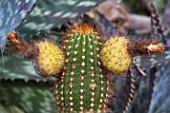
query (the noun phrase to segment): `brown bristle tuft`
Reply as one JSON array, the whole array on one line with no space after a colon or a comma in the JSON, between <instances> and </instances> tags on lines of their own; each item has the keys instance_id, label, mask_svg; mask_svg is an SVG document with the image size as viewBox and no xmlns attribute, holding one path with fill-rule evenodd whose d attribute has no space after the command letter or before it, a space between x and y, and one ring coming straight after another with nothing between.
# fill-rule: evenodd
<instances>
[{"instance_id":1,"label":"brown bristle tuft","mask_svg":"<svg viewBox=\"0 0 170 113\"><path fill-rule=\"evenodd\" d=\"M10 33L9 31L7 38L12 44L18 48L20 48L21 44L20 40L18 39L17 38L17 32L13 31L11 31Z\"/></svg>"},{"instance_id":2,"label":"brown bristle tuft","mask_svg":"<svg viewBox=\"0 0 170 113\"><path fill-rule=\"evenodd\" d=\"M18 33L15 31L11 31L10 33L9 31L7 38L9 41L14 47L13 49L15 50L18 56L30 59L32 59L36 53L37 49L35 48L34 47L32 44L30 44L23 40L19 39Z\"/></svg>"},{"instance_id":3,"label":"brown bristle tuft","mask_svg":"<svg viewBox=\"0 0 170 113\"><path fill-rule=\"evenodd\" d=\"M92 25L83 23L82 24L78 24L72 27L70 32L79 33L88 33L86 34L93 33L97 33L97 31Z\"/></svg>"},{"instance_id":4,"label":"brown bristle tuft","mask_svg":"<svg viewBox=\"0 0 170 113\"><path fill-rule=\"evenodd\" d=\"M133 55L139 55L148 54L149 57L151 53L159 52L163 52L164 50L163 44L159 42L155 42L151 40L141 41L137 40L139 41L135 40L129 40L128 45L128 51Z\"/></svg>"}]
</instances>

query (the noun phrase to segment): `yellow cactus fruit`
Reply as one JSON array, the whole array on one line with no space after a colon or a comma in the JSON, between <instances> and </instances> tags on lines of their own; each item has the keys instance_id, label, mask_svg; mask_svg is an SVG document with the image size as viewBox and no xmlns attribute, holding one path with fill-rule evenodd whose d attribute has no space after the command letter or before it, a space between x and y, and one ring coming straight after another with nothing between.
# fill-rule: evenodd
<instances>
[{"instance_id":1,"label":"yellow cactus fruit","mask_svg":"<svg viewBox=\"0 0 170 113\"><path fill-rule=\"evenodd\" d=\"M54 42L47 40L46 41L42 41L38 43L37 42L37 46L39 50L38 55L36 59L37 64L36 67L37 68L38 68L39 73L42 75L47 75L47 76L51 75L55 75L62 71L62 69L64 65L65 60L64 59L64 54L60 49Z\"/></svg>"},{"instance_id":2,"label":"yellow cactus fruit","mask_svg":"<svg viewBox=\"0 0 170 113\"><path fill-rule=\"evenodd\" d=\"M112 38L111 38L108 40L106 42L102 47L100 51L100 58L104 66L109 70L114 73L120 73L126 71L129 67L131 63L132 59L131 53L130 55L127 49L128 49L127 43L128 45L128 40L123 37L114 36L116 37Z\"/></svg>"}]
</instances>

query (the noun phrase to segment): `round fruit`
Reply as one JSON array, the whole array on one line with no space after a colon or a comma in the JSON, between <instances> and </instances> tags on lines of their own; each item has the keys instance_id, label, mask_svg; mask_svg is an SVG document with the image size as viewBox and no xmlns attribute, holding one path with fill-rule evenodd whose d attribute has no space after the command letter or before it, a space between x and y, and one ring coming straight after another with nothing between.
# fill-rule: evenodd
<instances>
[{"instance_id":1,"label":"round fruit","mask_svg":"<svg viewBox=\"0 0 170 113\"><path fill-rule=\"evenodd\" d=\"M41 75L47 75L47 76L51 75L55 75L61 72L64 65L64 54L60 49L54 42L47 40L46 41L42 41L38 43L36 44L38 45L36 45L39 51L38 54L38 56L36 56L36 67Z\"/></svg>"},{"instance_id":2,"label":"round fruit","mask_svg":"<svg viewBox=\"0 0 170 113\"><path fill-rule=\"evenodd\" d=\"M121 37L115 36L117 37L111 38L108 40L106 42L102 47L100 51L100 58L104 66L109 70L114 73L120 73L126 71L129 67L131 63L132 59L132 57L130 53L129 55L127 44L128 44L128 40L122 37Z\"/></svg>"}]
</instances>

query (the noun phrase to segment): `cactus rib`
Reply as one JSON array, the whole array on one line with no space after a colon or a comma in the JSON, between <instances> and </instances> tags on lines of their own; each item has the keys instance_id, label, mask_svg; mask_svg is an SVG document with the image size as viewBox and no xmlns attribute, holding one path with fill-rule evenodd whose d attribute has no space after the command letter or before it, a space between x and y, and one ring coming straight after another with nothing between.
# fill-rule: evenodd
<instances>
[{"instance_id":1,"label":"cactus rib","mask_svg":"<svg viewBox=\"0 0 170 113\"><path fill-rule=\"evenodd\" d=\"M65 62L66 62L62 76L61 89L60 95L58 99L58 101L62 104L57 108L58 112L100 112L98 111L104 112L104 104L106 100L107 84L106 80L107 78L105 74L104 70L102 70L101 65L99 58L99 52L101 44L101 39L95 31L94 28L89 25L85 24L80 24L73 27L73 28L69 34L64 38L64 46L63 44L64 52L66 57Z\"/></svg>"}]
</instances>

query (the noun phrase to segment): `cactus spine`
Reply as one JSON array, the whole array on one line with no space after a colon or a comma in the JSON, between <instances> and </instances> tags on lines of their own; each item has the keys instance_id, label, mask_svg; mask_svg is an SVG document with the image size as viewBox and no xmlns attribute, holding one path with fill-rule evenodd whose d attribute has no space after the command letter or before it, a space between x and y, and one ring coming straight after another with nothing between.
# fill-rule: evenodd
<instances>
[{"instance_id":1,"label":"cactus spine","mask_svg":"<svg viewBox=\"0 0 170 113\"><path fill-rule=\"evenodd\" d=\"M72 28L69 34L64 38L64 42L63 46L66 59L65 62L66 62L63 73L61 79L61 83L57 83L56 85L57 91L56 89L57 97L57 112L95 112L93 113L100 112L104 112L104 104L106 100L107 84L107 78L104 72L101 67L101 64L99 58L99 52L101 44L101 39L98 35L98 34L94 29L92 26L85 24L78 24Z\"/></svg>"}]
</instances>

